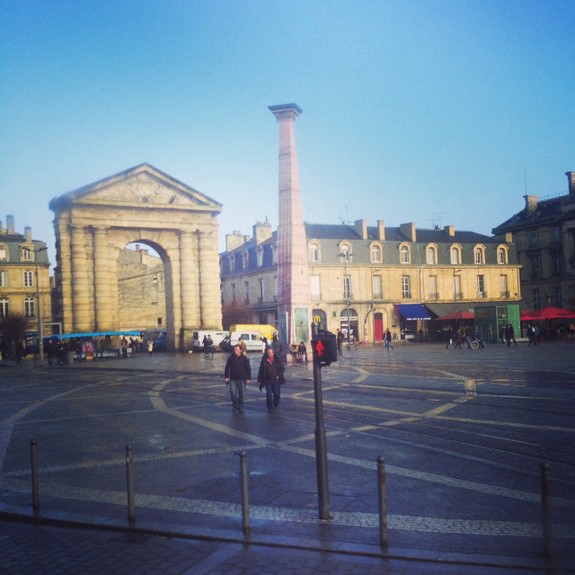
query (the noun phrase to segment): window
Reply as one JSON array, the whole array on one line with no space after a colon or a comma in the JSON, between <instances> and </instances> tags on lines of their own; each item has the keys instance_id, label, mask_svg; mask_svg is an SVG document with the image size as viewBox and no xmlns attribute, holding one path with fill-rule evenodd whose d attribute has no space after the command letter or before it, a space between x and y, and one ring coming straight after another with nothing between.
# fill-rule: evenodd
<instances>
[{"instance_id":1,"label":"window","mask_svg":"<svg viewBox=\"0 0 575 575\"><path fill-rule=\"evenodd\" d=\"M5 271L0 271L0 287L7 287L8 285L8 281L7 272Z\"/></svg>"},{"instance_id":2,"label":"window","mask_svg":"<svg viewBox=\"0 0 575 575\"><path fill-rule=\"evenodd\" d=\"M554 286L553 290L554 302L555 307L561 308L563 307L562 296L562 291L561 286Z\"/></svg>"},{"instance_id":3,"label":"window","mask_svg":"<svg viewBox=\"0 0 575 575\"><path fill-rule=\"evenodd\" d=\"M541 309L541 297L539 288L533 288L531 293L532 299L532 308L533 310L537 310Z\"/></svg>"},{"instance_id":4,"label":"window","mask_svg":"<svg viewBox=\"0 0 575 575\"><path fill-rule=\"evenodd\" d=\"M29 248L25 248L25 247L21 249L21 260L24 261L28 262L33 261L33 251Z\"/></svg>"},{"instance_id":5,"label":"window","mask_svg":"<svg viewBox=\"0 0 575 575\"><path fill-rule=\"evenodd\" d=\"M410 299L411 297L410 282L410 277L406 275L402 276L402 298L405 299Z\"/></svg>"},{"instance_id":6,"label":"window","mask_svg":"<svg viewBox=\"0 0 575 575\"><path fill-rule=\"evenodd\" d=\"M248 252L247 251L243 251L242 254L242 269L245 270L248 268L249 258Z\"/></svg>"},{"instance_id":7,"label":"window","mask_svg":"<svg viewBox=\"0 0 575 575\"><path fill-rule=\"evenodd\" d=\"M400 263L405 264L409 264L410 262L410 251L408 246L403 244L400 248Z\"/></svg>"},{"instance_id":8,"label":"window","mask_svg":"<svg viewBox=\"0 0 575 575\"><path fill-rule=\"evenodd\" d=\"M461 265L461 248L458 246L452 246L450 249L450 260L451 264L456 265Z\"/></svg>"},{"instance_id":9,"label":"window","mask_svg":"<svg viewBox=\"0 0 575 575\"><path fill-rule=\"evenodd\" d=\"M30 297L24 299L25 318L26 317L31 318L35 316L35 302L34 298Z\"/></svg>"},{"instance_id":10,"label":"window","mask_svg":"<svg viewBox=\"0 0 575 575\"><path fill-rule=\"evenodd\" d=\"M561 239L561 231L560 227L556 226L555 226L551 228L551 241L554 242L559 242Z\"/></svg>"},{"instance_id":11,"label":"window","mask_svg":"<svg viewBox=\"0 0 575 575\"><path fill-rule=\"evenodd\" d=\"M503 298L509 298L508 281L507 275L503 274L501 274L499 280L500 292L500 296Z\"/></svg>"},{"instance_id":12,"label":"window","mask_svg":"<svg viewBox=\"0 0 575 575\"><path fill-rule=\"evenodd\" d=\"M348 262L352 261L353 254L352 254L350 245L345 243L340 245L340 257L342 261Z\"/></svg>"},{"instance_id":13,"label":"window","mask_svg":"<svg viewBox=\"0 0 575 575\"><path fill-rule=\"evenodd\" d=\"M454 298L455 300L459 300L463 299L463 296L461 288L461 276L459 275L454 275Z\"/></svg>"},{"instance_id":14,"label":"window","mask_svg":"<svg viewBox=\"0 0 575 575\"><path fill-rule=\"evenodd\" d=\"M474 263L477 265L481 265L485 263L485 251L483 247L481 246L476 246L474 249Z\"/></svg>"},{"instance_id":15,"label":"window","mask_svg":"<svg viewBox=\"0 0 575 575\"><path fill-rule=\"evenodd\" d=\"M540 256L536 255L538 256L533 256L530 258L531 272L531 277L532 279L536 279L541 277L541 261Z\"/></svg>"},{"instance_id":16,"label":"window","mask_svg":"<svg viewBox=\"0 0 575 575\"><path fill-rule=\"evenodd\" d=\"M235 257L234 255L230 255L228 260L229 266L229 272L232 273L235 271Z\"/></svg>"},{"instance_id":17,"label":"window","mask_svg":"<svg viewBox=\"0 0 575 575\"><path fill-rule=\"evenodd\" d=\"M381 263L382 261L382 253L381 248L382 247L377 244L373 244L372 243L370 252L371 260L372 263Z\"/></svg>"},{"instance_id":18,"label":"window","mask_svg":"<svg viewBox=\"0 0 575 575\"><path fill-rule=\"evenodd\" d=\"M485 286L485 280L484 275L478 275L477 278L477 294L478 298L484 298L486 297Z\"/></svg>"},{"instance_id":19,"label":"window","mask_svg":"<svg viewBox=\"0 0 575 575\"><path fill-rule=\"evenodd\" d=\"M320 260L320 249L318 244L314 242L313 242L309 244L309 260L312 262L319 262Z\"/></svg>"},{"instance_id":20,"label":"window","mask_svg":"<svg viewBox=\"0 0 575 575\"><path fill-rule=\"evenodd\" d=\"M231 284L232 294L232 303L235 304L236 302L236 284L234 283Z\"/></svg>"},{"instance_id":21,"label":"window","mask_svg":"<svg viewBox=\"0 0 575 575\"><path fill-rule=\"evenodd\" d=\"M437 248L434 246L427 246L426 249L426 263L429 265L436 265L438 262L437 252Z\"/></svg>"},{"instance_id":22,"label":"window","mask_svg":"<svg viewBox=\"0 0 575 575\"><path fill-rule=\"evenodd\" d=\"M0 261L7 261L8 257L8 251L5 245L0 245Z\"/></svg>"},{"instance_id":23,"label":"window","mask_svg":"<svg viewBox=\"0 0 575 575\"><path fill-rule=\"evenodd\" d=\"M265 283L263 278L259 278L259 295L258 300L259 298L259 303L262 303L264 301L265 293Z\"/></svg>"},{"instance_id":24,"label":"window","mask_svg":"<svg viewBox=\"0 0 575 575\"><path fill-rule=\"evenodd\" d=\"M33 287L34 283L33 279L34 275L32 271L25 271L24 274L24 287Z\"/></svg>"},{"instance_id":25,"label":"window","mask_svg":"<svg viewBox=\"0 0 575 575\"><path fill-rule=\"evenodd\" d=\"M259 246L258 245L256 255L257 253L257 265L258 267L262 267L263 265L263 260L264 250L262 246Z\"/></svg>"},{"instance_id":26,"label":"window","mask_svg":"<svg viewBox=\"0 0 575 575\"><path fill-rule=\"evenodd\" d=\"M563 253L559 252L557 253L553 253L552 256L553 274L556 275L562 275L562 271L563 267L562 262L562 254Z\"/></svg>"},{"instance_id":27,"label":"window","mask_svg":"<svg viewBox=\"0 0 575 575\"><path fill-rule=\"evenodd\" d=\"M352 298L352 285L351 276L347 275L343 278L344 299L348 300Z\"/></svg>"},{"instance_id":28,"label":"window","mask_svg":"<svg viewBox=\"0 0 575 575\"><path fill-rule=\"evenodd\" d=\"M320 279L320 275L311 275L310 280L311 296L313 300L321 300Z\"/></svg>"},{"instance_id":29,"label":"window","mask_svg":"<svg viewBox=\"0 0 575 575\"><path fill-rule=\"evenodd\" d=\"M0 318L8 317L9 313L9 301L7 298L4 298L0 299Z\"/></svg>"},{"instance_id":30,"label":"window","mask_svg":"<svg viewBox=\"0 0 575 575\"><path fill-rule=\"evenodd\" d=\"M437 276L433 275L429 277L429 297L430 299L435 300L439 299L438 290Z\"/></svg>"},{"instance_id":31,"label":"window","mask_svg":"<svg viewBox=\"0 0 575 575\"><path fill-rule=\"evenodd\" d=\"M508 262L508 256L507 249L504 247L499 247L497 250L497 260L498 264L503 265L507 264Z\"/></svg>"},{"instance_id":32,"label":"window","mask_svg":"<svg viewBox=\"0 0 575 575\"><path fill-rule=\"evenodd\" d=\"M246 281L244 282L245 296L245 302L246 304L250 304L250 300L249 283L250 282Z\"/></svg>"},{"instance_id":33,"label":"window","mask_svg":"<svg viewBox=\"0 0 575 575\"><path fill-rule=\"evenodd\" d=\"M531 247L537 246L538 244L538 236L536 231L531 231L533 232L529 232L528 238L528 242Z\"/></svg>"},{"instance_id":34,"label":"window","mask_svg":"<svg viewBox=\"0 0 575 575\"><path fill-rule=\"evenodd\" d=\"M376 299L382 299L383 297L382 284L382 276L378 275L374 275L373 277L372 275L372 286L373 298Z\"/></svg>"}]
</instances>

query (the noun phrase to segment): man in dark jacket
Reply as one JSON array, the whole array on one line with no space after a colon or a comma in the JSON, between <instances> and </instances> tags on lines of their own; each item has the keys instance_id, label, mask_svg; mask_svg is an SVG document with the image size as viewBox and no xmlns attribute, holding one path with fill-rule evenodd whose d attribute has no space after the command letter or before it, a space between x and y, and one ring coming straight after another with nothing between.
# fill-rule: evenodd
<instances>
[{"instance_id":1,"label":"man in dark jacket","mask_svg":"<svg viewBox=\"0 0 575 575\"><path fill-rule=\"evenodd\" d=\"M225 382L230 385L230 391L233 407L233 412L243 414L243 409L246 384L249 384L251 380L251 370L250 361L247 356L241 353L240 345L236 344L232 353L227 360L225 368Z\"/></svg>"},{"instance_id":2,"label":"man in dark jacket","mask_svg":"<svg viewBox=\"0 0 575 575\"><path fill-rule=\"evenodd\" d=\"M258 374L258 380L260 392L265 386L266 392L266 402L268 413L272 413L274 409L279 406L281 392L280 385L285 383L284 372L284 367L280 360L277 356L273 347L267 347L266 354L262 359Z\"/></svg>"}]
</instances>

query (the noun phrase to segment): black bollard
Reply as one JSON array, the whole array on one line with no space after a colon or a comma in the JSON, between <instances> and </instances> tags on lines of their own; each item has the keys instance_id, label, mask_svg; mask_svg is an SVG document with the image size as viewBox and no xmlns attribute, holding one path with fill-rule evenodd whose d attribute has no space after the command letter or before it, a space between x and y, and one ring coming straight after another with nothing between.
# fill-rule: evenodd
<instances>
[{"instance_id":1,"label":"black bollard","mask_svg":"<svg viewBox=\"0 0 575 575\"><path fill-rule=\"evenodd\" d=\"M552 522L551 515L551 496L549 484L549 474L550 468L548 463L544 462L540 465L541 477L541 493L543 513L543 525L544 547L544 552L547 557L551 557L553 552Z\"/></svg>"},{"instance_id":2,"label":"black bollard","mask_svg":"<svg viewBox=\"0 0 575 575\"><path fill-rule=\"evenodd\" d=\"M383 548L387 548L388 542L387 507L387 494L384 457L380 456L377 461L378 485L379 520L380 530L380 546Z\"/></svg>"},{"instance_id":3,"label":"black bollard","mask_svg":"<svg viewBox=\"0 0 575 575\"><path fill-rule=\"evenodd\" d=\"M249 533L250 529L249 520L249 508L248 485L247 458L246 450L238 454L240 457L240 467L241 489L242 511L242 528L244 533Z\"/></svg>"},{"instance_id":4,"label":"black bollard","mask_svg":"<svg viewBox=\"0 0 575 575\"><path fill-rule=\"evenodd\" d=\"M31 471L32 493L32 499L33 511L35 515L39 515L39 474L37 456L37 440L30 440L31 464Z\"/></svg>"},{"instance_id":5,"label":"black bollard","mask_svg":"<svg viewBox=\"0 0 575 575\"><path fill-rule=\"evenodd\" d=\"M127 444L126 449L127 482L128 515L128 520L130 525L133 525L135 522L135 500L134 487L133 464L133 456L132 447Z\"/></svg>"}]
</instances>

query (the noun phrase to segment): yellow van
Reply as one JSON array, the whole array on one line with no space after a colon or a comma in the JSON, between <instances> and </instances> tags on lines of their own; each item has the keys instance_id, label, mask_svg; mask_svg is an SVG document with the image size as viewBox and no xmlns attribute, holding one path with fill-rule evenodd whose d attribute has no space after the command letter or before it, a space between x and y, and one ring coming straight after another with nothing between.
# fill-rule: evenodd
<instances>
[{"instance_id":1,"label":"yellow van","mask_svg":"<svg viewBox=\"0 0 575 575\"><path fill-rule=\"evenodd\" d=\"M230 326L229 330L230 334L237 332L253 332L260 333L264 337L271 343L273 336L278 334L277 329L273 326L269 324L236 324Z\"/></svg>"}]
</instances>

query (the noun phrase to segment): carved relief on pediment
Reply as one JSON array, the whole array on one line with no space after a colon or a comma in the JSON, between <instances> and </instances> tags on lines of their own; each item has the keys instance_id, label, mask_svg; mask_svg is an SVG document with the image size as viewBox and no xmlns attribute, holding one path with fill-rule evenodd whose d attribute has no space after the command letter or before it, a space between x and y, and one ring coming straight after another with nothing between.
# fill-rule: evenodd
<instances>
[{"instance_id":1,"label":"carved relief on pediment","mask_svg":"<svg viewBox=\"0 0 575 575\"><path fill-rule=\"evenodd\" d=\"M100 190L94 191L88 194L85 199L98 202L128 205L137 205L146 204L159 206L176 205L182 206L199 205L203 203L192 195L156 179L143 174L139 174L133 177L113 184Z\"/></svg>"}]
</instances>

